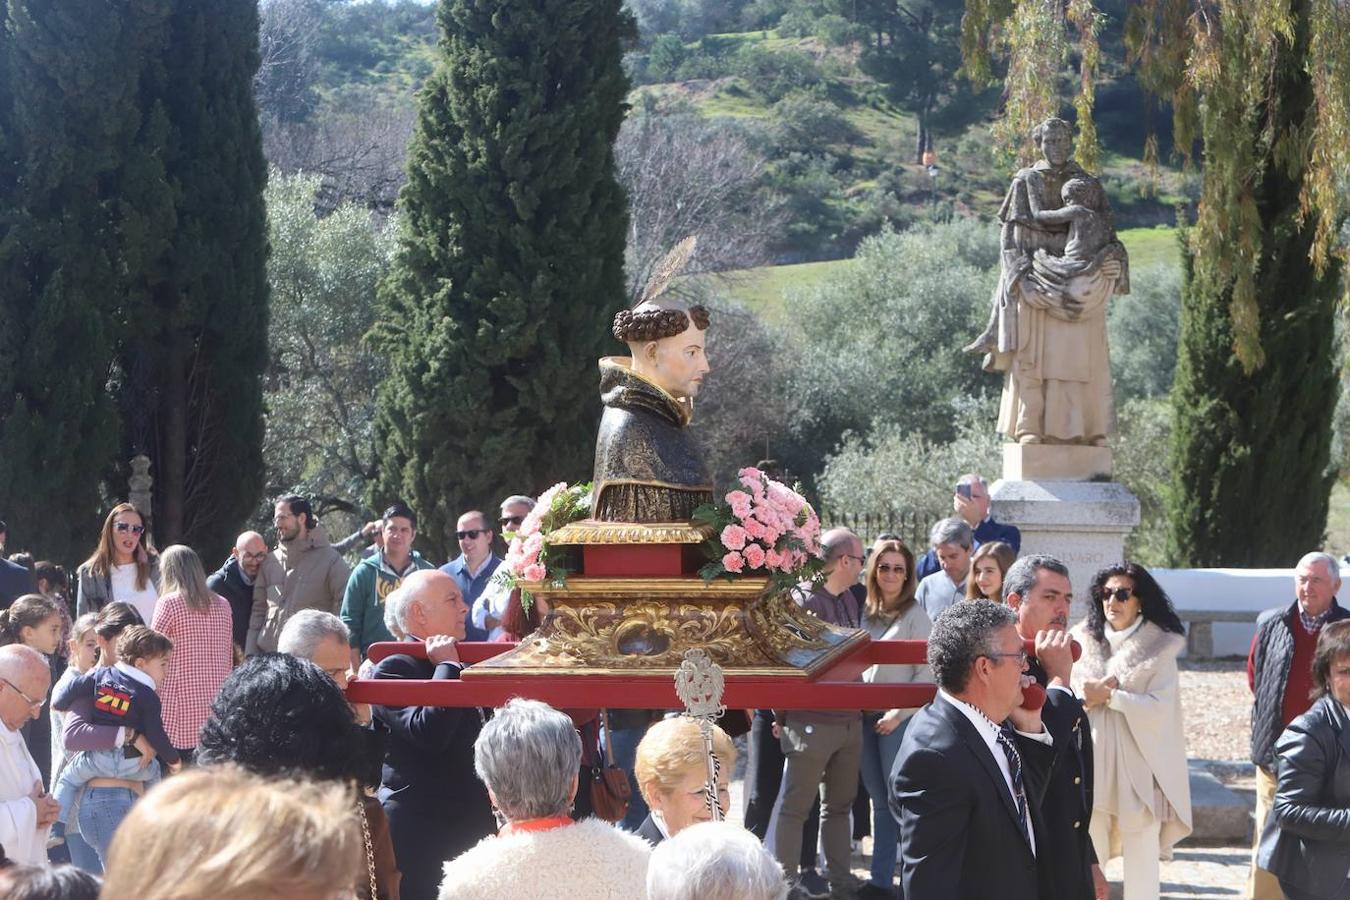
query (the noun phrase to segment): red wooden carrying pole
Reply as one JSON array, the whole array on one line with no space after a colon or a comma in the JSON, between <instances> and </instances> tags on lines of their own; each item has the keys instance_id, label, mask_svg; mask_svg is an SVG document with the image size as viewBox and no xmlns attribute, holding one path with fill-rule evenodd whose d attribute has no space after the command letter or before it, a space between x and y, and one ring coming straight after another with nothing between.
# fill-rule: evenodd
<instances>
[{"instance_id":1,"label":"red wooden carrying pole","mask_svg":"<svg viewBox=\"0 0 1350 900\"><path fill-rule=\"evenodd\" d=\"M347 689L351 701L391 706L499 707L512 697L529 697L559 708L680 708L671 676L616 675L497 675L469 680L353 680ZM926 659L926 641L872 641L844 657L813 680L726 674L723 701L728 708L823 709L879 709L921 707L933 698L937 687L927 682L867 684L856 679L873 664L923 664ZM469 665L511 650L514 643L458 643L460 659ZM425 657L424 646L419 642L373 644L368 653L374 663L394 653ZM1035 649L1032 641L1025 642L1029 654Z\"/></svg>"}]
</instances>

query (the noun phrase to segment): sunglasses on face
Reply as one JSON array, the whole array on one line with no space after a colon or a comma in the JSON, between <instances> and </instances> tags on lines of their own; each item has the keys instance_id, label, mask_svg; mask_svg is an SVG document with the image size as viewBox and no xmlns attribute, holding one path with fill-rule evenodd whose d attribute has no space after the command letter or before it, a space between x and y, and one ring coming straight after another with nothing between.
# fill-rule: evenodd
<instances>
[{"instance_id":1,"label":"sunglasses on face","mask_svg":"<svg viewBox=\"0 0 1350 900\"><path fill-rule=\"evenodd\" d=\"M876 567L879 572L888 574L893 573L900 575L903 575L907 574L907 568L901 565L897 565L881 564Z\"/></svg>"},{"instance_id":2,"label":"sunglasses on face","mask_svg":"<svg viewBox=\"0 0 1350 900\"><path fill-rule=\"evenodd\" d=\"M499 521L501 526L505 528L506 527L518 526L522 524L524 516L514 515L516 516L503 516Z\"/></svg>"},{"instance_id":3,"label":"sunglasses on face","mask_svg":"<svg viewBox=\"0 0 1350 900\"><path fill-rule=\"evenodd\" d=\"M471 539L469 540L477 539L481 534L490 533L490 529L473 529L469 530L463 530L455 532L458 540Z\"/></svg>"},{"instance_id":4,"label":"sunglasses on face","mask_svg":"<svg viewBox=\"0 0 1350 900\"><path fill-rule=\"evenodd\" d=\"M1103 603L1111 602L1126 603L1133 597L1133 591L1129 588L1116 588L1118 589L1105 591L1103 598Z\"/></svg>"},{"instance_id":5,"label":"sunglasses on face","mask_svg":"<svg viewBox=\"0 0 1350 900\"><path fill-rule=\"evenodd\" d=\"M145 529L143 525L124 522L116 522L114 526L115 531L121 533L129 532L136 535L142 534Z\"/></svg>"}]
</instances>

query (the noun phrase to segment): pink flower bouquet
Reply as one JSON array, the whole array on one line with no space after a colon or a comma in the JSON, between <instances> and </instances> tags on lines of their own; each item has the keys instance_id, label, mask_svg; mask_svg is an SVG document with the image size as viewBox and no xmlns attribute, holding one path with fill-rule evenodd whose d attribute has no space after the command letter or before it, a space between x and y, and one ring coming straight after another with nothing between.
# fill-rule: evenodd
<instances>
[{"instance_id":1,"label":"pink flower bouquet","mask_svg":"<svg viewBox=\"0 0 1350 900\"><path fill-rule=\"evenodd\" d=\"M800 494L754 467L747 467L738 472L739 487L727 493L723 502L703 506L695 514L696 520L713 526L717 532L707 545L711 561L699 571L706 581L719 577L768 575L777 588L788 588L815 577L820 571L820 520L811 506Z\"/></svg>"},{"instance_id":2,"label":"pink flower bouquet","mask_svg":"<svg viewBox=\"0 0 1350 900\"><path fill-rule=\"evenodd\" d=\"M508 553L491 580L509 590L520 588L522 603L528 611L532 598L521 582L546 583L556 586L564 586L569 571L549 556L549 535L566 525L586 517L590 511L591 484L587 483L572 485L557 483L539 496L534 507L515 532L507 532L505 536L509 540Z\"/></svg>"}]
</instances>

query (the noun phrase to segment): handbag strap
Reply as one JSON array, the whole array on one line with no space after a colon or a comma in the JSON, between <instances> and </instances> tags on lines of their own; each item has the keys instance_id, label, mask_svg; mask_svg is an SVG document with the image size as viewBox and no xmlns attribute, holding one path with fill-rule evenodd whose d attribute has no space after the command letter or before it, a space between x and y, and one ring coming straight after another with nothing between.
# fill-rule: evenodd
<instances>
[{"instance_id":1,"label":"handbag strap","mask_svg":"<svg viewBox=\"0 0 1350 900\"><path fill-rule=\"evenodd\" d=\"M358 798L358 808L360 815L362 832L368 873L370 884L370 894L371 900L379 900L377 877L373 846L367 815L363 801Z\"/></svg>"},{"instance_id":2,"label":"handbag strap","mask_svg":"<svg viewBox=\"0 0 1350 900\"><path fill-rule=\"evenodd\" d=\"M609 723L607 709L601 707L600 714L601 721L604 732L604 739L605 763L607 767L612 768L615 766L612 748L612 734Z\"/></svg>"}]
</instances>

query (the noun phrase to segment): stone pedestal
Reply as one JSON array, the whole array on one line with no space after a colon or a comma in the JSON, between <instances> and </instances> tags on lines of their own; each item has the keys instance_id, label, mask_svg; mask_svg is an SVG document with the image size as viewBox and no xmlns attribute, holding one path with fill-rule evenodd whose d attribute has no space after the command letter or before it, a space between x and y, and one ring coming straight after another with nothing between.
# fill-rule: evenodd
<instances>
[{"instance_id":1,"label":"stone pedestal","mask_svg":"<svg viewBox=\"0 0 1350 900\"><path fill-rule=\"evenodd\" d=\"M1005 445L1004 476L991 487L991 513L998 522L1017 526L1022 534L1021 555L1044 553L1060 559L1069 569L1074 596L1072 617L1076 622L1085 615L1091 578L1099 569L1123 559L1124 539L1140 521L1139 502L1123 485L1101 479L1109 476L1112 460L1108 448L1064 445L1010 445Z\"/></svg>"}]
</instances>

